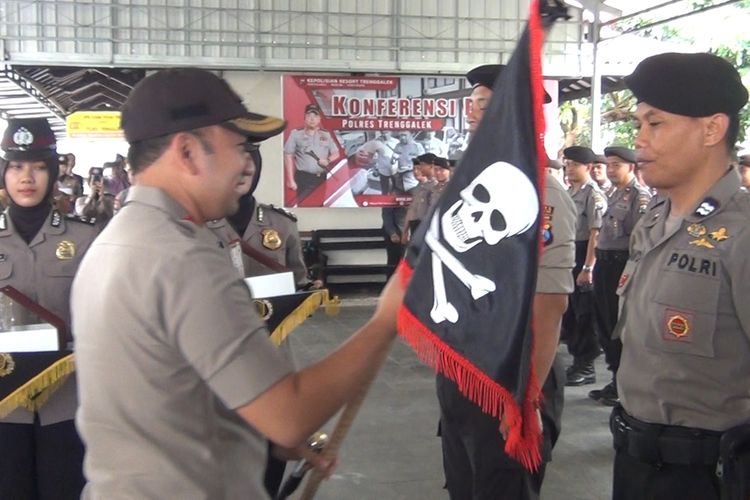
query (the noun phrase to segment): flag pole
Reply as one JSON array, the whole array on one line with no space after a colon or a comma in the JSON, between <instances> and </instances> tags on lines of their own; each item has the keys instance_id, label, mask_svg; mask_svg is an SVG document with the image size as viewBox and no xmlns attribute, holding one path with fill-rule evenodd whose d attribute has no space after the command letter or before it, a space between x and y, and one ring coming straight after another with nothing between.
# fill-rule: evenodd
<instances>
[{"instance_id":1,"label":"flag pole","mask_svg":"<svg viewBox=\"0 0 750 500\"><path fill-rule=\"evenodd\" d=\"M339 449L350 429L363 403L370 388L388 355L388 349L380 354L380 358L370 377L344 408L326 446L321 453L322 459L331 460L337 456ZM322 473L314 468L304 487L300 500L312 500L324 478ZM403 271L407 268L402 260L397 267L392 279L398 279L401 287L405 288L408 283L409 275Z\"/></svg>"}]
</instances>

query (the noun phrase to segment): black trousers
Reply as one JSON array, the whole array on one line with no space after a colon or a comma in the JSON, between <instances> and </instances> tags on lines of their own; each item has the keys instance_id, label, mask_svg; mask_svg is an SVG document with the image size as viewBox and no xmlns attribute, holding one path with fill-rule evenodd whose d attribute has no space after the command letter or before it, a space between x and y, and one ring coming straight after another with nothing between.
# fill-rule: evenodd
<instances>
[{"instance_id":1,"label":"black trousers","mask_svg":"<svg viewBox=\"0 0 750 500\"><path fill-rule=\"evenodd\" d=\"M72 420L44 426L39 425L38 416L33 424L0 423L0 497L4 500L79 500L85 482L82 469L84 448Z\"/></svg>"},{"instance_id":2,"label":"black trousers","mask_svg":"<svg viewBox=\"0 0 750 500\"><path fill-rule=\"evenodd\" d=\"M623 452L616 452L614 464L612 500L720 500L720 487L718 479L715 473L717 467L702 465L684 465L662 464L658 466L642 462Z\"/></svg>"},{"instance_id":3,"label":"black trousers","mask_svg":"<svg viewBox=\"0 0 750 500\"><path fill-rule=\"evenodd\" d=\"M295 182L297 185L297 193L296 198L298 203L302 202L308 195L312 193L315 189L326 181L326 173L316 174L312 174L297 170L295 173Z\"/></svg>"},{"instance_id":4,"label":"black trousers","mask_svg":"<svg viewBox=\"0 0 750 500\"><path fill-rule=\"evenodd\" d=\"M589 363L598 357L600 350L594 323L594 292L590 290L583 290L576 285L574 292L570 296L569 306L562 318L562 337L566 341L568 351L574 358L576 363ZM576 250L575 265L573 271L574 281L579 276L585 261L588 241L575 241Z\"/></svg>"},{"instance_id":5,"label":"black trousers","mask_svg":"<svg viewBox=\"0 0 750 500\"><path fill-rule=\"evenodd\" d=\"M380 174L379 177L381 188L381 194L386 195L390 194L393 189L393 185L392 176L387 176Z\"/></svg>"},{"instance_id":6,"label":"black trousers","mask_svg":"<svg viewBox=\"0 0 750 500\"><path fill-rule=\"evenodd\" d=\"M505 442L500 433L498 420L482 412L480 408L462 395L455 383L441 375L436 376L437 394L441 410L440 434L442 443L443 461L447 489L452 500L498 500L506 499L517 500L538 499L547 463L550 459L552 446L560 432L559 423L561 419L563 396L562 392L565 384L564 370L560 364L553 368L544 386L544 397L547 404L543 407L542 416L544 436L542 448L543 462L536 473L531 473L504 452Z\"/></svg>"},{"instance_id":7,"label":"black trousers","mask_svg":"<svg viewBox=\"0 0 750 500\"><path fill-rule=\"evenodd\" d=\"M618 317L618 297L616 293L619 281L628 258L628 251L617 251L597 250L597 261L593 278L595 292L594 297L596 329L600 344L605 354L605 359L609 370L615 375L619 367L622 345L620 339L611 339Z\"/></svg>"}]
</instances>

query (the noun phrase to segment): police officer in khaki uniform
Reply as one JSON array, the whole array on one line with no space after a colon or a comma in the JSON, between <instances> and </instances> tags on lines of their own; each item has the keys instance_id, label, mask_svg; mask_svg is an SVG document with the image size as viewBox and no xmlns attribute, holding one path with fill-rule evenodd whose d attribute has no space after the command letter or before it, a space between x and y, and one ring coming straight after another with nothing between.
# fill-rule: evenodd
<instances>
[{"instance_id":1,"label":"police officer in khaki uniform","mask_svg":"<svg viewBox=\"0 0 750 500\"><path fill-rule=\"evenodd\" d=\"M622 407L616 407L611 418L615 450L613 499L719 499L722 488L733 493L725 498L749 499L750 471L750 289L750 196L741 187L739 177L730 160L739 128L739 114L749 96L735 67L715 55L666 53L646 58L625 81L638 101L635 117L640 126L635 146L646 183L659 191L631 236L629 259L620 280L621 314L616 331L623 345L617 383Z\"/></svg>"},{"instance_id":2,"label":"police officer in khaki uniform","mask_svg":"<svg viewBox=\"0 0 750 500\"><path fill-rule=\"evenodd\" d=\"M568 191L577 207L576 242L576 266L573 271L576 287L571 297L570 305L563 319L563 334L567 341L568 352L574 357L573 363L567 370L567 385L578 386L595 382L594 361L601 351L594 328L593 295L593 271L596 258L595 252L599 231L602 225L602 217L607 208L607 203L597 184L590 176L592 165L596 160L596 156L590 148L579 146L572 146L564 150L566 175L571 186Z\"/></svg>"},{"instance_id":3,"label":"police officer in khaki uniform","mask_svg":"<svg viewBox=\"0 0 750 500\"><path fill-rule=\"evenodd\" d=\"M575 207L562 186L548 174L546 179L543 233L544 250L540 257L533 312L537 340L533 360L538 380L544 380L541 414L543 425L542 464L537 472L531 473L504 452L505 443L498 429L497 420L486 414L459 391L455 383L442 376L437 377L437 391L441 412L441 435L446 483L451 499L538 499L547 463L551 458L551 451L559 434L563 402L564 370L554 360L559 339L560 321L567 304L567 296L573 289L572 269L574 264ZM472 114L473 131L482 119L484 109L492 95L494 82L503 69L503 65L485 65L474 69L467 74L469 81L474 83ZM481 99L482 106L475 105Z\"/></svg>"},{"instance_id":4,"label":"police officer in khaki uniform","mask_svg":"<svg viewBox=\"0 0 750 500\"><path fill-rule=\"evenodd\" d=\"M319 186L325 182L329 166L338 156L338 149L333 136L329 131L320 128L321 110L316 104L309 104L305 107L304 116L304 127L292 130L284 147L286 186L297 193L296 199L300 202Z\"/></svg>"},{"instance_id":5,"label":"police officer in khaki uniform","mask_svg":"<svg viewBox=\"0 0 750 500\"><path fill-rule=\"evenodd\" d=\"M412 199L407 210L405 218L405 229L402 235L402 244L406 245L423 219L427 216L436 182L434 178L436 156L431 153L427 153L414 158L414 173L419 182L418 186L411 191Z\"/></svg>"},{"instance_id":6,"label":"police officer in khaki uniform","mask_svg":"<svg viewBox=\"0 0 750 500\"><path fill-rule=\"evenodd\" d=\"M210 222L206 224L219 238L220 245L229 249L233 264L244 278L279 272L243 253L239 244L240 236L251 248L293 272L295 283L299 288L309 285L306 268L303 257L301 240L296 222L296 216L290 212L272 205L257 203L254 193L257 186L262 168L262 157L257 146L249 143L248 147L254 167L253 175L247 179L247 192L240 197L238 211L224 219Z\"/></svg>"},{"instance_id":7,"label":"police officer in khaki uniform","mask_svg":"<svg viewBox=\"0 0 750 500\"><path fill-rule=\"evenodd\" d=\"M742 186L746 189L750 189L750 155L746 154L747 155L742 155L739 159L738 164L741 181Z\"/></svg>"},{"instance_id":8,"label":"police officer in khaki uniform","mask_svg":"<svg viewBox=\"0 0 750 500\"><path fill-rule=\"evenodd\" d=\"M608 368L613 374L612 381L602 388L589 392L589 397L607 406L614 406L618 398L615 377L619 364L621 345L619 339L612 339L618 313L618 298L616 292L619 280L628 257L629 238L637 222L645 211L651 197L649 191L638 183L634 173L637 162L634 150L619 146L611 146L604 149L607 162L606 172L612 187L607 199L607 208L597 243L596 256L596 266L593 273L595 317L600 344L604 352Z\"/></svg>"},{"instance_id":9,"label":"police officer in khaki uniform","mask_svg":"<svg viewBox=\"0 0 750 500\"><path fill-rule=\"evenodd\" d=\"M66 217L52 207L54 187L58 177L58 161L55 137L45 119L10 119L2 140L2 181L10 199L10 206L0 216L0 286L12 286L62 319L70 327L69 295L72 281L82 257L98 233L92 224L70 216ZM41 499L70 500L79 498L84 482L82 470L83 447L74 425L77 403L75 378L71 376L35 414L19 408L0 421L0 499Z\"/></svg>"},{"instance_id":10,"label":"police officer in khaki uniform","mask_svg":"<svg viewBox=\"0 0 750 500\"><path fill-rule=\"evenodd\" d=\"M599 187L600 191L604 194L607 199L611 196L615 189L615 187L608 177L607 174L607 162L606 151L604 156L596 154L594 163L592 165L591 174L591 178L596 182Z\"/></svg>"}]
</instances>

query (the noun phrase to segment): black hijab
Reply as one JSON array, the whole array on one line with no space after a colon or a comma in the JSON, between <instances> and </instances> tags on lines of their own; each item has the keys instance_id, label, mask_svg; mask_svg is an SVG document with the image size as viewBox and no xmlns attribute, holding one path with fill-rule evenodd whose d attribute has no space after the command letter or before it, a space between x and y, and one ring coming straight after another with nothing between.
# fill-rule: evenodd
<instances>
[{"instance_id":1,"label":"black hijab","mask_svg":"<svg viewBox=\"0 0 750 500\"><path fill-rule=\"evenodd\" d=\"M44 161L48 174L48 181L44 197L38 204L32 207L24 207L17 204L11 192L7 192L9 200L8 214L20 236L28 245L37 234L46 220L52 208L54 189L59 173L59 160L56 150L56 138L45 118L32 118L30 119L13 119L9 120L0 145L2 150L3 158L0 162L2 184L5 188L5 176L9 162L29 162Z\"/></svg>"},{"instance_id":2,"label":"black hijab","mask_svg":"<svg viewBox=\"0 0 750 500\"><path fill-rule=\"evenodd\" d=\"M262 158L258 149L254 149L249 152L255 165L255 169L250 189L248 192L239 198L239 210L226 218L241 238L243 236L255 211L256 201L253 195L259 181L262 165Z\"/></svg>"}]
</instances>

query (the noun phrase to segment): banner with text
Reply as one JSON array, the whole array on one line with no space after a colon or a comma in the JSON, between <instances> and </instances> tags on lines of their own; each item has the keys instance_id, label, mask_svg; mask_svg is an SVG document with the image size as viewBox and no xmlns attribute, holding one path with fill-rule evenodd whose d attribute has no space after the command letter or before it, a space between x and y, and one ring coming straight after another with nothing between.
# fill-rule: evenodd
<instances>
[{"instance_id":1,"label":"banner with text","mask_svg":"<svg viewBox=\"0 0 750 500\"><path fill-rule=\"evenodd\" d=\"M427 152L446 158L457 157L466 145L465 113L471 88L463 77L407 77L385 76L373 77L322 75L286 75L283 80L284 118L290 123L284 135L284 204L288 207L377 207L407 205L411 199L410 192L417 184L413 169L413 158Z\"/></svg>"}]
</instances>

